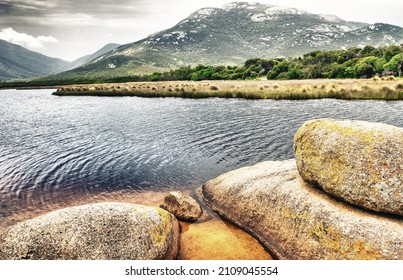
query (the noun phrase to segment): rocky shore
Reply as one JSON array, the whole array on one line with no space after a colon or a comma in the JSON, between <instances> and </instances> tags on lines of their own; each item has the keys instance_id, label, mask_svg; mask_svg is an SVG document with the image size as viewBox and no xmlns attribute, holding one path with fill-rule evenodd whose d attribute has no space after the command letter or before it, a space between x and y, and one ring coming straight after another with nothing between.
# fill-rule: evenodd
<instances>
[{"instance_id":1,"label":"rocky shore","mask_svg":"<svg viewBox=\"0 0 403 280\"><path fill-rule=\"evenodd\" d=\"M321 119L306 122L296 133L294 139L295 160L264 162L229 172L207 182L202 187L200 197L214 211L253 235L278 259L372 259L403 260L403 129L385 124L343 120ZM223 238L235 242L217 229L219 223L207 223L215 213L200 206L194 198L180 192L171 192L165 198L160 208L130 203L108 202L65 208L13 225L0 234L0 259L176 259L182 246L182 257L191 259L195 251L203 251L201 243L189 247L190 242L210 242L212 247L222 243ZM251 250L252 240L227 250L226 259L236 259L240 250ZM199 258L220 258L220 252L209 252L205 251ZM256 256L267 258L264 254L256 252Z\"/></svg>"},{"instance_id":2,"label":"rocky shore","mask_svg":"<svg viewBox=\"0 0 403 280\"><path fill-rule=\"evenodd\" d=\"M403 259L403 230L402 207L403 173L402 150L403 129L383 124L374 124L358 121L341 121L326 119L306 122L297 132L295 138L295 151L296 161L266 162L227 173L207 182L203 187L203 195L206 203L217 212L253 234L280 259Z\"/></svg>"},{"instance_id":3,"label":"rocky shore","mask_svg":"<svg viewBox=\"0 0 403 280\"><path fill-rule=\"evenodd\" d=\"M161 193L157 192L136 193L133 197L129 193L121 194L123 200L118 203L90 203L83 201L84 205L68 207L48 213L43 213L36 217L28 218L21 222L12 224L0 231L0 259L94 259L107 260L136 259L140 260L149 259L212 260L244 260L257 259L266 260L273 258L254 237L229 222L222 219L201 201L200 188L196 191L186 190L182 192ZM168 208L175 214L170 214L157 206ZM138 203L148 203L147 207Z\"/></svg>"}]
</instances>

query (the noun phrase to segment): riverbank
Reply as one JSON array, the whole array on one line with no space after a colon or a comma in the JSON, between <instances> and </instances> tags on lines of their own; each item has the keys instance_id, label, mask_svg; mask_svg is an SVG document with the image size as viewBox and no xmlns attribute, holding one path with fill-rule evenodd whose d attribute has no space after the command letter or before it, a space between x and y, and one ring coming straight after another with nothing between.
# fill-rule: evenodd
<instances>
[{"instance_id":1,"label":"riverbank","mask_svg":"<svg viewBox=\"0 0 403 280\"><path fill-rule=\"evenodd\" d=\"M192 223L180 221L180 247L178 255L178 259L183 260L262 260L272 259L272 257L266 250L254 237L230 222L223 219L204 204L199 194L200 190L187 189L181 191L186 194L190 194L195 197L205 213L199 221ZM169 191L164 191L124 192L118 191L107 194L107 193L93 197L82 197L79 199L76 197L67 197L63 204L57 203L48 206L44 209L36 209L32 211L26 211L18 213L8 217L4 217L0 219L0 234L8 228L16 223L32 219L56 210L64 209L68 207L87 205L92 203L109 202L119 202L126 203L141 204L146 206L157 207L162 203Z\"/></svg>"},{"instance_id":2,"label":"riverbank","mask_svg":"<svg viewBox=\"0 0 403 280\"><path fill-rule=\"evenodd\" d=\"M144 82L138 82L106 84L75 85L63 86L59 88L53 94L59 96L127 96L150 97L170 97L193 98L208 98L212 97L225 98L268 99L319 99L324 98L347 99L368 99L391 100L403 100L403 80L392 77L387 78L332 80L311 80L261 81L202 81L198 82L184 81Z\"/></svg>"}]
</instances>

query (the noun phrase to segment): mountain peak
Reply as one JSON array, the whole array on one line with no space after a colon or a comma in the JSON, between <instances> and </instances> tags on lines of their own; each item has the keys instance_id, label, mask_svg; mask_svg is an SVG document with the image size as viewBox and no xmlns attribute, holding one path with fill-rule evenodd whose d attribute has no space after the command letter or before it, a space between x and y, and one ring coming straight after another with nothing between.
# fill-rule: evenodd
<instances>
[{"instance_id":1,"label":"mountain peak","mask_svg":"<svg viewBox=\"0 0 403 280\"><path fill-rule=\"evenodd\" d=\"M196 11L189 16L186 20L192 19L195 20L200 20L205 19L216 14L221 9L217 8L213 8L207 7L209 8L203 8Z\"/></svg>"},{"instance_id":2,"label":"mountain peak","mask_svg":"<svg viewBox=\"0 0 403 280\"><path fill-rule=\"evenodd\" d=\"M265 8L271 7L275 7L274 5L264 4L257 2L246 2L238 1L240 2L234 1L236 2L231 2L224 5L223 8L224 10L228 11L236 9L245 9L250 10L262 8L267 7Z\"/></svg>"},{"instance_id":3,"label":"mountain peak","mask_svg":"<svg viewBox=\"0 0 403 280\"><path fill-rule=\"evenodd\" d=\"M224 5L223 8L228 11L234 9L244 8L253 7L260 5L261 5L260 3L256 2L248 3L250 2L231 2Z\"/></svg>"},{"instance_id":4,"label":"mountain peak","mask_svg":"<svg viewBox=\"0 0 403 280\"><path fill-rule=\"evenodd\" d=\"M319 14L318 16L327 21L332 22L341 22L345 20L335 15L329 14Z\"/></svg>"},{"instance_id":5,"label":"mountain peak","mask_svg":"<svg viewBox=\"0 0 403 280\"><path fill-rule=\"evenodd\" d=\"M255 11L259 12L273 15L276 14L307 14L308 12L294 8L283 6L272 5L255 2L251 3L247 2L232 2L225 5L224 5L223 9L227 11L236 10L244 10Z\"/></svg>"}]
</instances>

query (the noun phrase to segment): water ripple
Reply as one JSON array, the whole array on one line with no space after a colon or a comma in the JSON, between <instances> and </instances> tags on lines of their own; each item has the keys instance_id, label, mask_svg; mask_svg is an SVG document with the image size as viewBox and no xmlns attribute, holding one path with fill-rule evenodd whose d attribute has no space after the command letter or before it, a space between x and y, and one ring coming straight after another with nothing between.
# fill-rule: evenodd
<instances>
[{"instance_id":1,"label":"water ripple","mask_svg":"<svg viewBox=\"0 0 403 280\"><path fill-rule=\"evenodd\" d=\"M266 160L280 160L293 157L293 134L305 120L325 117L357 119L384 122L403 127L403 102L322 100L292 101L217 99L205 99L197 100L166 98L145 99L129 97L117 98L67 97L63 98L52 96L50 90L22 91L0 91L0 112L2 117L0 125L0 219L21 211L34 211L39 208L52 208L54 204L63 205L67 201L86 197L96 200L107 198L109 192L193 188L199 186L207 180L227 171Z\"/></svg>"}]
</instances>

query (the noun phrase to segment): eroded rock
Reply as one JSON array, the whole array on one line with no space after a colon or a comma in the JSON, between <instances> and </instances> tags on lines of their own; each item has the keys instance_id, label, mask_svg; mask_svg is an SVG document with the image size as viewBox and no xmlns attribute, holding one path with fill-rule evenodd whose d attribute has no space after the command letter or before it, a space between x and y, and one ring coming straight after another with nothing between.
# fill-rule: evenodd
<instances>
[{"instance_id":1,"label":"eroded rock","mask_svg":"<svg viewBox=\"0 0 403 280\"><path fill-rule=\"evenodd\" d=\"M175 259L178 253L179 241L179 228L178 223L174 216L162 209L158 208L126 203L99 203L61 209L17 224L11 227L0 236L0 259L96 259L100 260L127 259L139 260L158 259Z\"/></svg>"},{"instance_id":2,"label":"eroded rock","mask_svg":"<svg viewBox=\"0 0 403 280\"><path fill-rule=\"evenodd\" d=\"M203 211L200 205L191 196L185 195L178 191L173 191L175 192L171 192L165 197L164 202L160 207L171 213L176 217L181 220L188 221L196 221L203 215Z\"/></svg>"},{"instance_id":3,"label":"eroded rock","mask_svg":"<svg viewBox=\"0 0 403 280\"><path fill-rule=\"evenodd\" d=\"M403 215L403 129L385 124L360 121L323 119L306 122L297 132L294 139L295 157L300 174L305 180L318 186L330 194L358 206L375 211Z\"/></svg>"},{"instance_id":4,"label":"eroded rock","mask_svg":"<svg viewBox=\"0 0 403 280\"><path fill-rule=\"evenodd\" d=\"M204 200L211 208L254 235L280 259L403 259L403 224L402 219L394 219L360 210L343 202L334 200L327 194L306 184L298 174L294 160L279 162L266 162L229 172L207 182L203 187Z\"/></svg>"}]
</instances>

